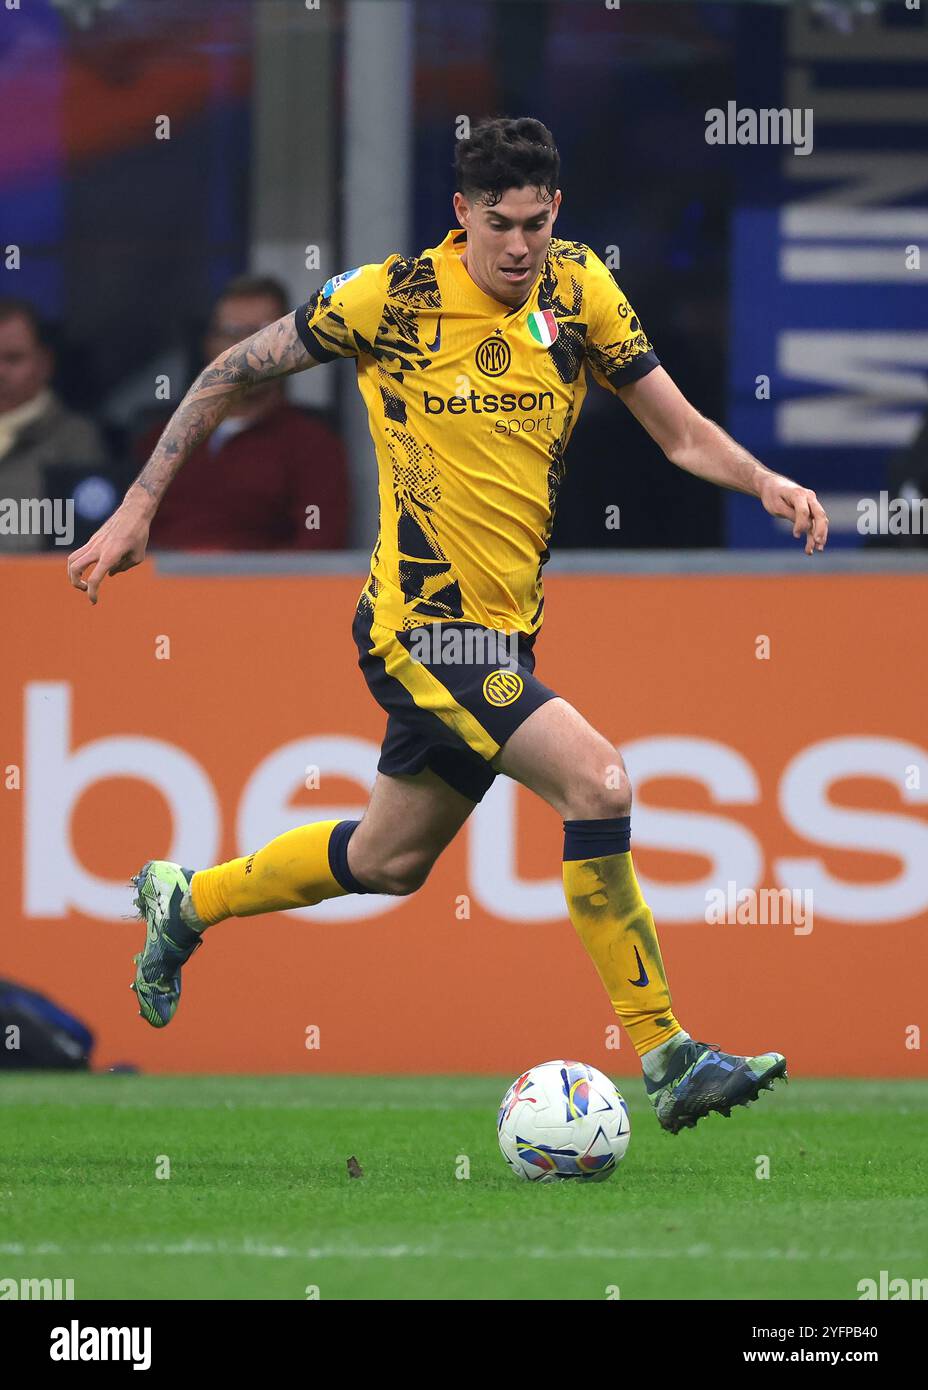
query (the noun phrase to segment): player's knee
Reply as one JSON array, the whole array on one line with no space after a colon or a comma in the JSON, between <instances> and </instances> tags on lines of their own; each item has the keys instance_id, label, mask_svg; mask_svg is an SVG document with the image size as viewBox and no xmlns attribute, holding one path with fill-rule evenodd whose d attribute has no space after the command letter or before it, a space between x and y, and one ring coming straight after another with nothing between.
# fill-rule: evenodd
<instances>
[{"instance_id":1,"label":"player's knee","mask_svg":"<svg viewBox=\"0 0 928 1390\"><path fill-rule=\"evenodd\" d=\"M393 896L406 896L415 892L425 883L434 861L431 855L418 851L408 851L393 855L378 864L367 869L363 877L363 882L370 890Z\"/></svg>"},{"instance_id":2,"label":"player's knee","mask_svg":"<svg viewBox=\"0 0 928 1390\"><path fill-rule=\"evenodd\" d=\"M631 783L623 763L616 754L616 761L603 767L597 766L577 775L570 788L567 819L608 819L626 816L631 813L632 793Z\"/></svg>"}]
</instances>

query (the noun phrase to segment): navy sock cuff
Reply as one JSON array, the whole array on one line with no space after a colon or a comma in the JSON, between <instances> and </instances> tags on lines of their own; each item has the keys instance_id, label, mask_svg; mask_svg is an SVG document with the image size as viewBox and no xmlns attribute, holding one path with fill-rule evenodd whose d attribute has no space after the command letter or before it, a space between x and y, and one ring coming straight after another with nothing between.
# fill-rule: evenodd
<instances>
[{"instance_id":1,"label":"navy sock cuff","mask_svg":"<svg viewBox=\"0 0 928 1390\"><path fill-rule=\"evenodd\" d=\"M564 860L568 861L598 858L630 852L630 816L592 820L568 820L564 822Z\"/></svg>"},{"instance_id":2,"label":"navy sock cuff","mask_svg":"<svg viewBox=\"0 0 928 1390\"><path fill-rule=\"evenodd\" d=\"M348 893L363 894L371 891L363 886L349 868L347 854L348 846L351 836L360 822L356 821L340 821L332 831L328 846L328 859L330 870L337 881Z\"/></svg>"}]
</instances>

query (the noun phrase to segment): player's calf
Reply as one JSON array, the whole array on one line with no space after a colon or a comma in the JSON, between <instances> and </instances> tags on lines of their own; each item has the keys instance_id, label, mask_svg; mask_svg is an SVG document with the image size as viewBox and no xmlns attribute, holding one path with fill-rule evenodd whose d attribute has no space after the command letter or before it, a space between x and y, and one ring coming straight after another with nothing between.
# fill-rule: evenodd
<instances>
[{"instance_id":1,"label":"player's calf","mask_svg":"<svg viewBox=\"0 0 928 1390\"><path fill-rule=\"evenodd\" d=\"M426 881L435 861L435 855L425 849L413 849L377 858L365 854L363 846L356 852L353 842L350 852L351 871L367 886L368 891L396 896L407 896L417 891Z\"/></svg>"}]
</instances>

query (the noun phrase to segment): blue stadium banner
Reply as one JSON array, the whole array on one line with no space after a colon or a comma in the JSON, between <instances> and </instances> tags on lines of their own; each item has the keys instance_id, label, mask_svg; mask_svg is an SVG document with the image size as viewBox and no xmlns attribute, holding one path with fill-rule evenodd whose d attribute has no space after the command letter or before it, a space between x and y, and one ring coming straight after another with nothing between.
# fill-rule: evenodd
<instances>
[{"instance_id":1,"label":"blue stadium banner","mask_svg":"<svg viewBox=\"0 0 928 1390\"><path fill-rule=\"evenodd\" d=\"M858 503L885 488L887 462L911 441L928 406L928 10L897 5L852 14L837 7L742 11L737 98L724 104L716 117L718 137L733 145L737 187L731 246L731 316L728 425L733 435L768 465L816 489L831 514L833 544L858 545ZM769 518L753 500L734 493L728 497L727 544L736 547L774 547L793 543L788 527Z\"/></svg>"}]
</instances>

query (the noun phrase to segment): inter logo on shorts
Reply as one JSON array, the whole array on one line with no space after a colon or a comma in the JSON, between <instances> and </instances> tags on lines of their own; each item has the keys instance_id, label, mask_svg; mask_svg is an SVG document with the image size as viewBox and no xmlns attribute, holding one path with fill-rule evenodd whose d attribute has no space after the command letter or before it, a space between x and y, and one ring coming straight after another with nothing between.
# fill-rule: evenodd
<instances>
[{"instance_id":1,"label":"inter logo on shorts","mask_svg":"<svg viewBox=\"0 0 928 1390\"><path fill-rule=\"evenodd\" d=\"M483 693L486 700L492 705L498 707L506 706L516 700L523 691L524 685L522 677L515 672L504 670L497 670L489 674L485 679L483 685Z\"/></svg>"},{"instance_id":2,"label":"inter logo on shorts","mask_svg":"<svg viewBox=\"0 0 928 1390\"><path fill-rule=\"evenodd\" d=\"M483 374L493 377L499 377L509 369L511 358L511 353L508 343L500 337L492 337L482 341L476 350L475 359L477 367Z\"/></svg>"},{"instance_id":3,"label":"inter logo on shorts","mask_svg":"<svg viewBox=\"0 0 928 1390\"><path fill-rule=\"evenodd\" d=\"M558 325L554 314L549 310L530 313L527 321L530 334L536 342L545 347L549 347L554 342L558 335Z\"/></svg>"}]
</instances>

